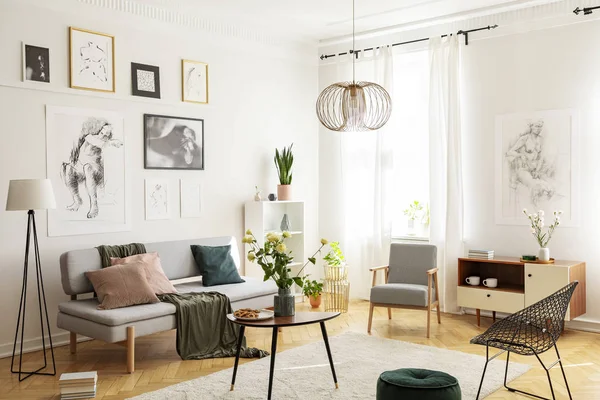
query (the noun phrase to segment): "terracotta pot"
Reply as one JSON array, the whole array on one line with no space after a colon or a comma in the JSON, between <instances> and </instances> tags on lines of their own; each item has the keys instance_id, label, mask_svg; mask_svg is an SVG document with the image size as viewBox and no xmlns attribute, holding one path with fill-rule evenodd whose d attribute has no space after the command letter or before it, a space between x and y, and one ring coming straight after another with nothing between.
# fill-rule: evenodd
<instances>
[{"instance_id":1,"label":"terracotta pot","mask_svg":"<svg viewBox=\"0 0 600 400\"><path fill-rule=\"evenodd\" d=\"M277 188L277 194L278 200L283 201L288 200L292 200L292 190L291 185L278 185Z\"/></svg>"},{"instance_id":2,"label":"terracotta pot","mask_svg":"<svg viewBox=\"0 0 600 400\"><path fill-rule=\"evenodd\" d=\"M320 293L317 297L309 296L308 295L310 303L312 307L312 308L316 308L320 307L322 298L322 296Z\"/></svg>"}]
</instances>

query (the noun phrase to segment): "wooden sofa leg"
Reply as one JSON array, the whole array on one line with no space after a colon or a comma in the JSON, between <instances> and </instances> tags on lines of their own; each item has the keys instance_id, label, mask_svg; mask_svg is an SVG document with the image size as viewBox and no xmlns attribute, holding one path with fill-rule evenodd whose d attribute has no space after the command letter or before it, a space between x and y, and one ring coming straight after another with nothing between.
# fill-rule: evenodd
<instances>
[{"instance_id":1,"label":"wooden sofa leg","mask_svg":"<svg viewBox=\"0 0 600 400\"><path fill-rule=\"evenodd\" d=\"M133 373L135 368L135 330L134 326L129 326L131 327L127 327L127 373Z\"/></svg>"},{"instance_id":2,"label":"wooden sofa leg","mask_svg":"<svg viewBox=\"0 0 600 400\"><path fill-rule=\"evenodd\" d=\"M392 318L392 311L390 307L388 307L388 319L391 320Z\"/></svg>"},{"instance_id":3,"label":"wooden sofa leg","mask_svg":"<svg viewBox=\"0 0 600 400\"><path fill-rule=\"evenodd\" d=\"M76 354L77 348L77 334L74 332L70 332L70 353L72 354Z\"/></svg>"},{"instance_id":4,"label":"wooden sofa leg","mask_svg":"<svg viewBox=\"0 0 600 400\"><path fill-rule=\"evenodd\" d=\"M373 315L373 311L374 307L373 303L370 303L369 319L368 324L368 333L372 332L371 331L372 321Z\"/></svg>"}]
</instances>

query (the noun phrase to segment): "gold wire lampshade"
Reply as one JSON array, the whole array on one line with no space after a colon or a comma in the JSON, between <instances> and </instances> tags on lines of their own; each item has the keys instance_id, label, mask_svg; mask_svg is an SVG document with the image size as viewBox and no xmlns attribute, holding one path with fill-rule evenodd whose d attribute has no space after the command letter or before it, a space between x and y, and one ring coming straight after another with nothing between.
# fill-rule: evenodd
<instances>
[{"instance_id":1,"label":"gold wire lampshade","mask_svg":"<svg viewBox=\"0 0 600 400\"><path fill-rule=\"evenodd\" d=\"M379 85L371 82L352 82L341 82L330 85L322 91L317 100L316 107L317 115L321 123L327 128L334 131L366 131L379 129L385 125L391 116L391 99L387 91Z\"/></svg>"}]
</instances>

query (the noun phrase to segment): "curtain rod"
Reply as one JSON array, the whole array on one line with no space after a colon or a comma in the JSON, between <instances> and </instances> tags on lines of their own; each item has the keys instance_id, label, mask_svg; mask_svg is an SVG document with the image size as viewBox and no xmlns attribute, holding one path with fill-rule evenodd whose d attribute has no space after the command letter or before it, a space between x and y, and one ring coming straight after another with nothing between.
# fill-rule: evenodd
<instances>
[{"instance_id":1,"label":"curtain rod","mask_svg":"<svg viewBox=\"0 0 600 400\"><path fill-rule=\"evenodd\" d=\"M469 34L478 31L495 29L499 26L497 24L493 25L469 30L458 30L457 35L461 34L465 36L465 45L469 45ZM325 55L321 55L319 59L324 60L333 57L345 55L350 54L355 54L358 59L358 53L367 51L371 51L379 48L380 46L376 47L366 48L362 50L349 50L348 52L344 52L336 54ZM391 44L392 47L404 45L426 41L430 39L429 37L402 42ZM442 35L442 37L446 37L450 35Z\"/></svg>"}]
</instances>

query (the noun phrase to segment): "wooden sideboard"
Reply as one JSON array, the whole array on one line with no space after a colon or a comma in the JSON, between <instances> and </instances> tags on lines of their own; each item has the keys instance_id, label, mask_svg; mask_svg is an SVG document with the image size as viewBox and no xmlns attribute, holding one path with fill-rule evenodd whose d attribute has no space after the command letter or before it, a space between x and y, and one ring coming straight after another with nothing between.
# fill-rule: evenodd
<instances>
[{"instance_id":1,"label":"wooden sideboard","mask_svg":"<svg viewBox=\"0 0 600 400\"><path fill-rule=\"evenodd\" d=\"M478 326L480 323L480 310L492 311L494 320L496 312L514 313L552 294L569 283L578 280L579 284L574 293L566 317L567 321L586 313L586 262L557 260L552 264L542 264L522 262L516 257L497 257L493 259L458 258L458 284L457 293L459 306L476 309ZM489 288L482 285L485 278L498 278L498 286L494 288ZM464 280L470 276L480 276L480 286L469 286Z\"/></svg>"}]
</instances>

